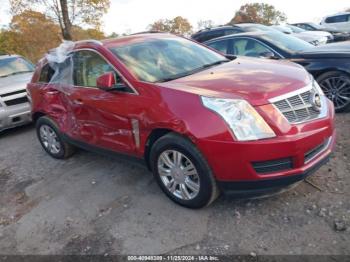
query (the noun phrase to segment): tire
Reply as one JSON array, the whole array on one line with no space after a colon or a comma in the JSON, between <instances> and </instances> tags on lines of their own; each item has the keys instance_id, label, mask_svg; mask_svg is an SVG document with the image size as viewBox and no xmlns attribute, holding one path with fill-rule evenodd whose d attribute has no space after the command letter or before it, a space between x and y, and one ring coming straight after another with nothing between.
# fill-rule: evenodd
<instances>
[{"instance_id":1,"label":"tire","mask_svg":"<svg viewBox=\"0 0 350 262\"><path fill-rule=\"evenodd\" d=\"M36 130L37 136L44 150L52 157L58 159L65 159L70 157L75 151L75 147L71 145L64 141L58 127L55 122L48 117L44 116L39 118L36 123ZM46 139L45 137L46 134Z\"/></svg>"},{"instance_id":2,"label":"tire","mask_svg":"<svg viewBox=\"0 0 350 262\"><path fill-rule=\"evenodd\" d=\"M206 206L213 202L218 197L218 191L215 180L209 165L195 145L187 139L175 133L169 133L156 141L151 148L150 159L150 165L154 176L157 182L165 194L176 203L187 208L201 208Z\"/></svg>"},{"instance_id":3,"label":"tire","mask_svg":"<svg viewBox=\"0 0 350 262\"><path fill-rule=\"evenodd\" d=\"M318 77L317 81L327 97L333 102L336 112L350 112L350 75L339 71L332 71L323 74Z\"/></svg>"}]
</instances>

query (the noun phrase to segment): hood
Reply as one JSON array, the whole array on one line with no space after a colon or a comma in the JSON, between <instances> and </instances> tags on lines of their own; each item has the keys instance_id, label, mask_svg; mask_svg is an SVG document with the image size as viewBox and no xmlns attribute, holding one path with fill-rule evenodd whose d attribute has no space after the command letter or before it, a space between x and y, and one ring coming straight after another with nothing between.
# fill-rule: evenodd
<instances>
[{"instance_id":1,"label":"hood","mask_svg":"<svg viewBox=\"0 0 350 262\"><path fill-rule=\"evenodd\" d=\"M1 77L0 80L0 95L3 94L21 90L26 89L26 86L30 81L33 73L24 73L22 74L12 75L5 77Z\"/></svg>"},{"instance_id":2,"label":"hood","mask_svg":"<svg viewBox=\"0 0 350 262\"><path fill-rule=\"evenodd\" d=\"M335 43L324 45L313 47L313 48L303 52L298 53L297 56L299 56L305 58L350 58L350 42L343 42L339 43Z\"/></svg>"},{"instance_id":3,"label":"hood","mask_svg":"<svg viewBox=\"0 0 350 262\"><path fill-rule=\"evenodd\" d=\"M305 87L310 81L309 75L304 68L296 64L284 61L279 61L264 59L242 57L238 57L233 61L217 66L208 69L182 78L158 84L159 86L183 91L211 97L230 98L242 98L248 101L253 105L258 105L269 104L268 99Z\"/></svg>"},{"instance_id":4,"label":"hood","mask_svg":"<svg viewBox=\"0 0 350 262\"><path fill-rule=\"evenodd\" d=\"M321 37L316 35L308 34L304 34L304 32L300 33L296 33L290 34L298 38L308 42L310 43L311 42L317 41L321 40L322 36Z\"/></svg>"},{"instance_id":5,"label":"hood","mask_svg":"<svg viewBox=\"0 0 350 262\"><path fill-rule=\"evenodd\" d=\"M317 37L328 37L332 36L329 32L321 31L303 31L305 32L301 32L300 34L307 35L309 35Z\"/></svg>"}]
</instances>

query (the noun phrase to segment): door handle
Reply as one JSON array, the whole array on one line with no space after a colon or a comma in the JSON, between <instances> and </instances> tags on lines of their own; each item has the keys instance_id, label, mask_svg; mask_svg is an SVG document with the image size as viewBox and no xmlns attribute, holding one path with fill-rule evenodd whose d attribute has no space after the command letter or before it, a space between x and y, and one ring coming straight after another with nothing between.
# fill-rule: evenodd
<instances>
[{"instance_id":1,"label":"door handle","mask_svg":"<svg viewBox=\"0 0 350 262\"><path fill-rule=\"evenodd\" d=\"M55 90L49 90L51 91L47 91L46 94L51 95L55 95L59 93L59 91Z\"/></svg>"},{"instance_id":2,"label":"door handle","mask_svg":"<svg viewBox=\"0 0 350 262\"><path fill-rule=\"evenodd\" d=\"M74 101L73 99L74 104L78 105L82 105L83 104L83 100L79 99L75 99Z\"/></svg>"}]
</instances>

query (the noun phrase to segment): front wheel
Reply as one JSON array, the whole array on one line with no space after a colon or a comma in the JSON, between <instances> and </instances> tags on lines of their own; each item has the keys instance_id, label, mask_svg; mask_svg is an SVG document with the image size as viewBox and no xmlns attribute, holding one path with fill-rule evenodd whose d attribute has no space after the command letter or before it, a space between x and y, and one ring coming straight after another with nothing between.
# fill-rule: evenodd
<instances>
[{"instance_id":1,"label":"front wheel","mask_svg":"<svg viewBox=\"0 0 350 262\"><path fill-rule=\"evenodd\" d=\"M323 74L316 79L325 94L333 103L335 108L335 112L345 112L350 110L350 76L342 72L334 71Z\"/></svg>"},{"instance_id":2,"label":"front wheel","mask_svg":"<svg viewBox=\"0 0 350 262\"><path fill-rule=\"evenodd\" d=\"M151 150L150 160L153 173L159 185L165 194L173 201L183 206L191 208L200 208L210 204L217 197L218 193L215 180L213 176L210 168L203 156L195 146L190 141L183 137L174 133L170 133L156 141Z\"/></svg>"},{"instance_id":3,"label":"front wheel","mask_svg":"<svg viewBox=\"0 0 350 262\"><path fill-rule=\"evenodd\" d=\"M54 158L60 159L64 159L70 157L74 153L75 149L73 146L64 141L60 132L59 131L58 127L54 121L49 118L45 116L38 119L36 123L36 129L38 138L42 146L47 153Z\"/></svg>"}]
</instances>

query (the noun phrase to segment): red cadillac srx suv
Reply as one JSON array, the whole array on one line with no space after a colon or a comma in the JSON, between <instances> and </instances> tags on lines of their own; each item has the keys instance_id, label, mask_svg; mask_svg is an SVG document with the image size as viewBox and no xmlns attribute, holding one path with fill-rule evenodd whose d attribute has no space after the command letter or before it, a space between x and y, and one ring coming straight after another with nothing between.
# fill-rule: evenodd
<instances>
[{"instance_id":1,"label":"red cadillac srx suv","mask_svg":"<svg viewBox=\"0 0 350 262\"><path fill-rule=\"evenodd\" d=\"M327 161L335 143L334 108L312 77L301 66L291 63L241 57L230 57L230 60L215 51L187 39L169 34L148 33L101 41L88 40L76 43L66 54L66 60L54 63L46 57L39 62L28 89L32 103L32 116L36 123L38 139L46 152L54 158L62 159L71 156L76 146L109 154L121 153L144 159L164 193L178 204L192 208L199 208L211 203L220 191L245 196L275 192L304 179Z\"/></svg>"}]
</instances>

